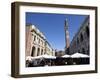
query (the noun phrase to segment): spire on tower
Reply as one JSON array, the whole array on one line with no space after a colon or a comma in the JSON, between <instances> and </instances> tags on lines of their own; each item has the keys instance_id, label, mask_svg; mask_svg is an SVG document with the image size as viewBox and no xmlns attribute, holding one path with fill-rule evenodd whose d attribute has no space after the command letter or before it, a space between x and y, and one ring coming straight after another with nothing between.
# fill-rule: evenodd
<instances>
[{"instance_id":1,"label":"spire on tower","mask_svg":"<svg viewBox=\"0 0 100 80\"><path fill-rule=\"evenodd\" d=\"M65 24L65 30L68 30L68 21L66 17Z\"/></svg>"}]
</instances>

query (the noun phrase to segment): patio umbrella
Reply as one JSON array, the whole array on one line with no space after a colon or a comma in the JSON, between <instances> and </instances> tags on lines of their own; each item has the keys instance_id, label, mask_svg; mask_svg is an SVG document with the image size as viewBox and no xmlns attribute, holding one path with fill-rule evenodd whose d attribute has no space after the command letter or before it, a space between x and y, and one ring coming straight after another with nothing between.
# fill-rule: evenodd
<instances>
[{"instance_id":1,"label":"patio umbrella","mask_svg":"<svg viewBox=\"0 0 100 80\"><path fill-rule=\"evenodd\" d=\"M68 54L62 56L60 57L66 58L70 57L70 55L66 55Z\"/></svg>"},{"instance_id":2,"label":"patio umbrella","mask_svg":"<svg viewBox=\"0 0 100 80\"><path fill-rule=\"evenodd\" d=\"M70 56L73 58L81 58L79 57L84 58L89 58L89 56L85 54L79 53L74 53L74 54Z\"/></svg>"},{"instance_id":3,"label":"patio umbrella","mask_svg":"<svg viewBox=\"0 0 100 80\"><path fill-rule=\"evenodd\" d=\"M26 59L27 60L32 61L32 57L31 56L27 56Z\"/></svg>"},{"instance_id":4,"label":"patio umbrella","mask_svg":"<svg viewBox=\"0 0 100 80\"><path fill-rule=\"evenodd\" d=\"M45 65L47 65L51 66L54 59L55 61L56 57L51 55L43 54L45 55L41 55L42 57L43 58L44 58L46 62Z\"/></svg>"},{"instance_id":5,"label":"patio umbrella","mask_svg":"<svg viewBox=\"0 0 100 80\"><path fill-rule=\"evenodd\" d=\"M40 55L44 58L49 59L56 59L56 57L55 56L44 54L46 55Z\"/></svg>"},{"instance_id":6,"label":"patio umbrella","mask_svg":"<svg viewBox=\"0 0 100 80\"><path fill-rule=\"evenodd\" d=\"M62 61L63 61L65 65L71 64L71 56L67 54L66 54L62 56L61 55Z\"/></svg>"},{"instance_id":7,"label":"patio umbrella","mask_svg":"<svg viewBox=\"0 0 100 80\"><path fill-rule=\"evenodd\" d=\"M31 58L33 59L39 59L43 58L41 54L40 56L37 56Z\"/></svg>"}]
</instances>

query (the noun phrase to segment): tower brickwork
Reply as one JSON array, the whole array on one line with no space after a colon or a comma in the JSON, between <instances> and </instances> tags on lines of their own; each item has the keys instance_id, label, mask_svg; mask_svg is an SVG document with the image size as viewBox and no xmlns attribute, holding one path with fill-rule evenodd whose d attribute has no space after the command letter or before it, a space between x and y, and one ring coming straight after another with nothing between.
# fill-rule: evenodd
<instances>
[{"instance_id":1,"label":"tower brickwork","mask_svg":"<svg viewBox=\"0 0 100 80\"><path fill-rule=\"evenodd\" d=\"M65 23L65 44L66 42L65 49L65 54L69 54L69 52L70 40L68 28L68 20L66 18Z\"/></svg>"}]
</instances>

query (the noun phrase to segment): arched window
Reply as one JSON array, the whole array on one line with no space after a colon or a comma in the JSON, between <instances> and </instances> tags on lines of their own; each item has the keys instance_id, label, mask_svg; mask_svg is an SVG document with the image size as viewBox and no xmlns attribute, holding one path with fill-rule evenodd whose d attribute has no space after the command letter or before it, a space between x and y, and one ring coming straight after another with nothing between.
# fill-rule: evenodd
<instances>
[{"instance_id":1,"label":"arched window","mask_svg":"<svg viewBox=\"0 0 100 80\"><path fill-rule=\"evenodd\" d=\"M86 33L89 38L89 27L87 25L86 29Z\"/></svg>"},{"instance_id":2,"label":"arched window","mask_svg":"<svg viewBox=\"0 0 100 80\"><path fill-rule=\"evenodd\" d=\"M82 43L83 39L83 34L81 32L80 36L80 40Z\"/></svg>"},{"instance_id":3,"label":"arched window","mask_svg":"<svg viewBox=\"0 0 100 80\"><path fill-rule=\"evenodd\" d=\"M77 44L79 44L79 38L77 38Z\"/></svg>"},{"instance_id":4,"label":"arched window","mask_svg":"<svg viewBox=\"0 0 100 80\"><path fill-rule=\"evenodd\" d=\"M78 53L80 53L80 50L78 50Z\"/></svg>"},{"instance_id":5,"label":"arched window","mask_svg":"<svg viewBox=\"0 0 100 80\"><path fill-rule=\"evenodd\" d=\"M34 56L35 52L35 47L34 46L32 47L31 56Z\"/></svg>"},{"instance_id":6,"label":"arched window","mask_svg":"<svg viewBox=\"0 0 100 80\"><path fill-rule=\"evenodd\" d=\"M86 49L82 48L82 53L85 54L85 50Z\"/></svg>"},{"instance_id":7,"label":"arched window","mask_svg":"<svg viewBox=\"0 0 100 80\"><path fill-rule=\"evenodd\" d=\"M34 36L34 42L36 40L36 36Z\"/></svg>"},{"instance_id":8,"label":"arched window","mask_svg":"<svg viewBox=\"0 0 100 80\"><path fill-rule=\"evenodd\" d=\"M41 55L43 55L43 48L41 51Z\"/></svg>"}]
</instances>

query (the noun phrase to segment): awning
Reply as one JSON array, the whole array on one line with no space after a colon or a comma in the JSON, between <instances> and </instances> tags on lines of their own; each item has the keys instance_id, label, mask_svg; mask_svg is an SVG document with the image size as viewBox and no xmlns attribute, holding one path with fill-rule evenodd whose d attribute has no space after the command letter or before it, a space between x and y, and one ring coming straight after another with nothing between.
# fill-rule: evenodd
<instances>
[{"instance_id":1,"label":"awning","mask_svg":"<svg viewBox=\"0 0 100 80\"><path fill-rule=\"evenodd\" d=\"M79 53L75 53L70 56L73 58L81 58L79 57L84 58L88 58L89 56L85 54Z\"/></svg>"},{"instance_id":2,"label":"awning","mask_svg":"<svg viewBox=\"0 0 100 80\"><path fill-rule=\"evenodd\" d=\"M66 58L70 57L70 55L66 55L68 54L65 55L60 57Z\"/></svg>"}]
</instances>

